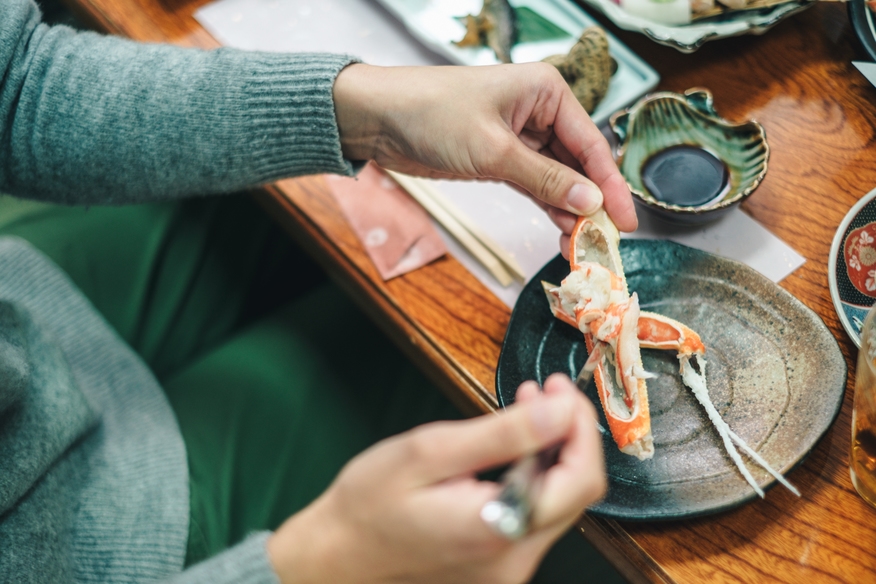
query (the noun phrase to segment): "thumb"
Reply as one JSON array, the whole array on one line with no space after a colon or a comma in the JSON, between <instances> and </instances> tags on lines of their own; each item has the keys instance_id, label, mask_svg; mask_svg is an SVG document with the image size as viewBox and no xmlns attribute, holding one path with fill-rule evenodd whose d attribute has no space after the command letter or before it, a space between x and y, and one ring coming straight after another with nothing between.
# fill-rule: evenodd
<instances>
[{"instance_id":1,"label":"thumb","mask_svg":"<svg viewBox=\"0 0 876 584\"><path fill-rule=\"evenodd\" d=\"M508 155L504 157L499 167L500 178L511 182L526 190L534 197L553 206L578 215L590 215L603 205L603 194L597 185L565 164L531 149L514 136L515 145L508 149Z\"/></svg>"},{"instance_id":2,"label":"thumb","mask_svg":"<svg viewBox=\"0 0 876 584\"><path fill-rule=\"evenodd\" d=\"M567 394L549 395L540 394L533 399L512 406L497 415L487 415L469 420L454 422L441 422L422 426L411 433L414 448L407 449L414 463L415 482L422 486L488 469L513 461L525 455L534 453L565 438L574 428L576 411L575 396Z\"/></svg>"}]
</instances>

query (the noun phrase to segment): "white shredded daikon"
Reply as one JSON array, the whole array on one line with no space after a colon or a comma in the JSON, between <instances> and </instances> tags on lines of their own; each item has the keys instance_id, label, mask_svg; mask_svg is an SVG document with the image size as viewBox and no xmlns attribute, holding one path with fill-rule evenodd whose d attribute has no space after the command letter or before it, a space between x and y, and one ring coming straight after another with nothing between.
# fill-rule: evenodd
<instances>
[{"instance_id":1,"label":"white shredded daikon","mask_svg":"<svg viewBox=\"0 0 876 584\"><path fill-rule=\"evenodd\" d=\"M784 478L781 474L776 471L758 454L746 444L744 440L733 432L722 418L710 399L705 379L705 370L706 362L701 356L697 356L697 363L700 369L698 373L690 363L690 356L680 356L681 373L683 382L689 387L697 399L705 409L709 417L722 439L729 455L745 479L760 497L764 498L764 492L757 484L745 465L741 457L733 444L734 441L743 451L793 493L799 497L799 491Z\"/></svg>"}]
</instances>

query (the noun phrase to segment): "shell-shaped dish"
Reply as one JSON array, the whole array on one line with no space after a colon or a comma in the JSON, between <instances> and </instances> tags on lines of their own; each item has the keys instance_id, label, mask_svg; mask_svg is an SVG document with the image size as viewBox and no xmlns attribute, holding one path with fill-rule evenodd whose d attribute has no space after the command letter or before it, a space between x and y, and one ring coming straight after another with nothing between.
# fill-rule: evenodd
<instances>
[{"instance_id":1,"label":"shell-shaped dish","mask_svg":"<svg viewBox=\"0 0 876 584\"><path fill-rule=\"evenodd\" d=\"M732 123L718 116L714 109L712 94L705 89L693 88L684 93L660 92L646 96L630 108L616 113L611 120L611 126L619 140L618 165L630 188L637 203L676 223L703 223L715 219L750 195L766 175L769 153L764 127L755 121ZM668 203L655 198L645 185L643 179L643 168L652 156L669 148L683 145L700 148L713 155L725 165L728 177L726 186L715 199L699 206L683 206Z\"/></svg>"}]
</instances>

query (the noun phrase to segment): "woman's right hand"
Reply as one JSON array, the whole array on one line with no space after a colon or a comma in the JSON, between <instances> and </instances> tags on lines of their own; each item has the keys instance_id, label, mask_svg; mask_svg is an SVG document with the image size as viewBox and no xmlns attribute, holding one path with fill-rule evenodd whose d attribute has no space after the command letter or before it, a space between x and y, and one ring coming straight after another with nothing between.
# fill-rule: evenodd
<instances>
[{"instance_id":1,"label":"woman's right hand","mask_svg":"<svg viewBox=\"0 0 876 584\"><path fill-rule=\"evenodd\" d=\"M384 168L418 176L467 180L480 179L503 181L530 196L545 209L564 235L569 236L578 215L588 215L603 206L621 231L634 231L637 226L636 213L628 185L615 164L608 143L554 67L543 63L473 67L378 67L355 63L339 73L333 92L342 147L347 159L373 159ZM564 240L560 249L567 249L568 240Z\"/></svg>"},{"instance_id":2,"label":"woman's right hand","mask_svg":"<svg viewBox=\"0 0 876 584\"><path fill-rule=\"evenodd\" d=\"M269 540L268 549L273 565L284 584L318 582L479 582L512 583L528 581L552 543L572 525L584 509L602 496L607 485L594 407L566 376L554 375L545 382L543 394L534 382L525 382L518 391L518 402L501 413L463 421L432 423L378 443L349 462L325 493L305 510L288 519ZM558 463L547 471L533 507L532 530L520 540L510 541L493 533L479 516L482 506L497 496L500 488L496 483L477 480L475 473L502 465L562 442Z\"/></svg>"}]
</instances>

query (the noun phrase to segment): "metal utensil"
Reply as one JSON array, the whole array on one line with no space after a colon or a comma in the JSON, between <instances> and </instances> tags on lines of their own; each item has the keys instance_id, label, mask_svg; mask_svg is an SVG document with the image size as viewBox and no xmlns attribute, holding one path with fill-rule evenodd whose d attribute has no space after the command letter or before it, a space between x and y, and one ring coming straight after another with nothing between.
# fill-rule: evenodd
<instances>
[{"instance_id":1,"label":"metal utensil","mask_svg":"<svg viewBox=\"0 0 876 584\"><path fill-rule=\"evenodd\" d=\"M502 477L501 482L503 487L498 497L484 505L481 511L481 517L490 528L498 534L512 540L520 539L529 531L532 508L532 495L536 485L546 469L551 466L558 452L558 446L554 448L521 458Z\"/></svg>"},{"instance_id":2,"label":"metal utensil","mask_svg":"<svg viewBox=\"0 0 876 584\"><path fill-rule=\"evenodd\" d=\"M533 497L546 470L556 463L561 445L557 445L534 454L523 457L504 473L500 481L502 488L498 497L484 505L480 514L485 523L496 533L511 540L519 539L528 532L531 520ZM581 391L588 385L596 368L602 357L602 343L596 341L588 358L576 378L576 384Z\"/></svg>"},{"instance_id":3,"label":"metal utensil","mask_svg":"<svg viewBox=\"0 0 876 584\"><path fill-rule=\"evenodd\" d=\"M587 360L579 372L575 381L578 388L582 391L584 391L592 378L594 372L602 358L603 348L604 342L594 340L593 347L589 355Z\"/></svg>"}]
</instances>

